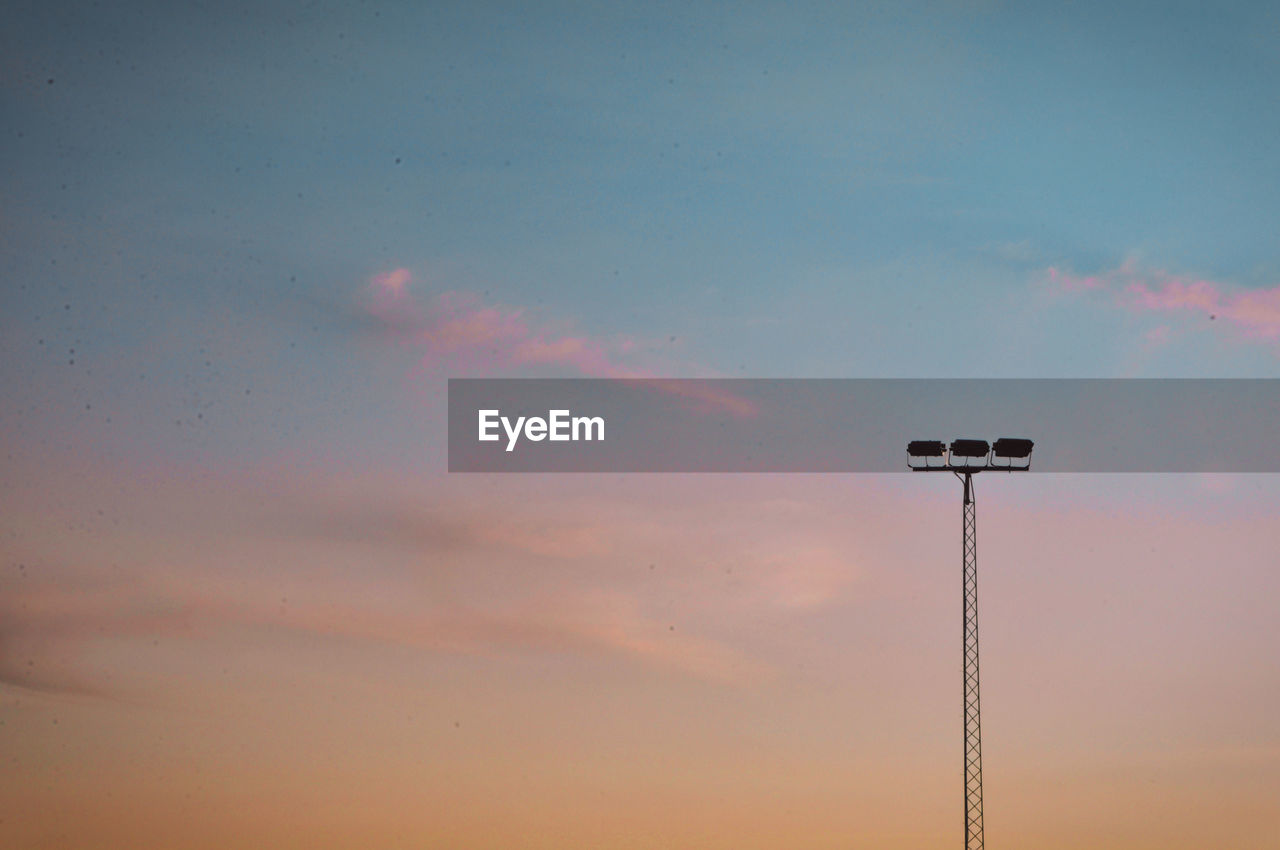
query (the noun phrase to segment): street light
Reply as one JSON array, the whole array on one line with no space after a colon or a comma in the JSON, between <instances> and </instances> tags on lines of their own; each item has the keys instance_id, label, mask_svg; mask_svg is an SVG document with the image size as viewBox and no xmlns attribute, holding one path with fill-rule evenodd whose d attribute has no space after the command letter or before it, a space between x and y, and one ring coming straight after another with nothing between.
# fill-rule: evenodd
<instances>
[{"instance_id":1,"label":"street light","mask_svg":"<svg viewBox=\"0 0 1280 850\"><path fill-rule=\"evenodd\" d=\"M941 441L916 440L908 443L908 467L915 472L953 472L963 483L963 536L962 551L963 573L963 629L965 850L983 850L983 825L978 626L977 607L976 507L972 477L983 471L1017 472L1030 470L1030 456L1035 443L1029 439L1004 437L991 444L984 440L956 438L947 449Z\"/></svg>"}]
</instances>

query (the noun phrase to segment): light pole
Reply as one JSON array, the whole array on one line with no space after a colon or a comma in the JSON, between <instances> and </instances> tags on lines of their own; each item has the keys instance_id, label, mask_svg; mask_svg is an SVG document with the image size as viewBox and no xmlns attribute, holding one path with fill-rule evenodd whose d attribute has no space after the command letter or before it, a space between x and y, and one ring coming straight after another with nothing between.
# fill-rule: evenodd
<instances>
[{"instance_id":1,"label":"light pole","mask_svg":"<svg viewBox=\"0 0 1280 850\"><path fill-rule=\"evenodd\" d=\"M957 439L947 448L942 441L916 440L908 444L908 467L915 472L953 472L963 483L962 547L964 760L965 850L983 850L983 817L977 592L976 505L972 476L983 471L1021 472L1029 470L1033 441L1020 438L1000 438L992 445L983 440Z\"/></svg>"}]
</instances>

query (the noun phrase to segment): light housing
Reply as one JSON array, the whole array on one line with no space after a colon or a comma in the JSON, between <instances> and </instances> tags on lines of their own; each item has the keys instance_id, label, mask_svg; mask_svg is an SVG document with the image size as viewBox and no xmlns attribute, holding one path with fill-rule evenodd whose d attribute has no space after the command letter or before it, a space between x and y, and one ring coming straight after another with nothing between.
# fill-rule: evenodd
<instances>
[{"instance_id":1,"label":"light housing","mask_svg":"<svg viewBox=\"0 0 1280 850\"><path fill-rule=\"evenodd\" d=\"M968 439L957 439L951 442L950 453L952 457L973 458L984 458L988 456L991 450L990 444L986 440Z\"/></svg>"},{"instance_id":2,"label":"light housing","mask_svg":"<svg viewBox=\"0 0 1280 850\"><path fill-rule=\"evenodd\" d=\"M1031 454L1034 444L1032 440L1023 438L1012 438L1004 437L996 440L992 447L994 455L1001 458L1018 459L1029 458Z\"/></svg>"},{"instance_id":3,"label":"light housing","mask_svg":"<svg viewBox=\"0 0 1280 850\"><path fill-rule=\"evenodd\" d=\"M933 457L944 457L945 447L944 442L937 440L917 440L909 442L907 448L908 454L912 457L926 458Z\"/></svg>"}]
</instances>

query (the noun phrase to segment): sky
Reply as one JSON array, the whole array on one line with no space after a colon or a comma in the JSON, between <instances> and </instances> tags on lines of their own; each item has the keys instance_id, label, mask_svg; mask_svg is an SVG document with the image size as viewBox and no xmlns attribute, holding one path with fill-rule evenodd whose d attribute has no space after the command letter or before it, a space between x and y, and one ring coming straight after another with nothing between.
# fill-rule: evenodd
<instances>
[{"instance_id":1,"label":"sky","mask_svg":"<svg viewBox=\"0 0 1280 850\"><path fill-rule=\"evenodd\" d=\"M952 3L16 3L0 38L0 847L918 848L956 841L960 832L959 505L951 483L891 475L451 475L446 471L445 382L450 377L1276 377L1280 358L1280 108L1280 11L1265 3ZM980 483L986 832L994 847L1273 848L1280 772L1277 483L1273 476L1031 475Z\"/></svg>"}]
</instances>

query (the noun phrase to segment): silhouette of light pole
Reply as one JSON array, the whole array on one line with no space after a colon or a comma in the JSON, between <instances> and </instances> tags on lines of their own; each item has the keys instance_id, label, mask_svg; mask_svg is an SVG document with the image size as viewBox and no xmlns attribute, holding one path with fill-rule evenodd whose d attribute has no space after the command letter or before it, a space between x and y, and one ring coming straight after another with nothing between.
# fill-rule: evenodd
<instances>
[{"instance_id":1,"label":"silhouette of light pole","mask_svg":"<svg viewBox=\"0 0 1280 850\"><path fill-rule=\"evenodd\" d=\"M908 443L908 467L914 472L951 472L963 482L963 535L962 552L963 574L963 663L965 850L983 850L983 817L977 592L976 502L972 476L983 471L1021 472L1029 470L1033 443L1030 439L1000 438L992 445L983 440L957 439L947 448L942 441L919 440Z\"/></svg>"}]
</instances>

